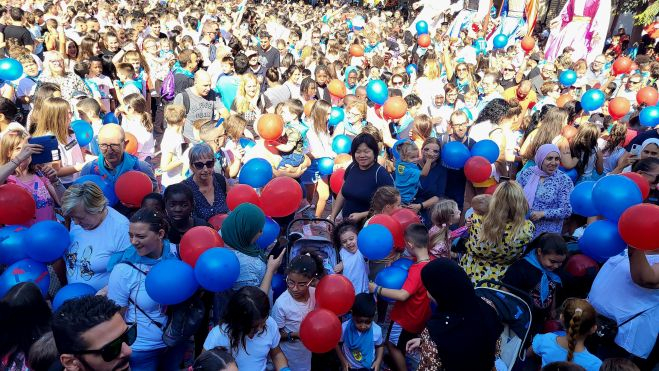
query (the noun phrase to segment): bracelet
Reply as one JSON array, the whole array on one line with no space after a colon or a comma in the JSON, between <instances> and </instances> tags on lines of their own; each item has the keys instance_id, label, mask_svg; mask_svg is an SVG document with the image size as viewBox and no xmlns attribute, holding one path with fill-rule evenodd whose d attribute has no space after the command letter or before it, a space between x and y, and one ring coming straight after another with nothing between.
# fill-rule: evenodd
<instances>
[{"instance_id":1,"label":"bracelet","mask_svg":"<svg viewBox=\"0 0 659 371\"><path fill-rule=\"evenodd\" d=\"M425 208L423 203L422 202L418 203L420 204L420 211L423 211Z\"/></svg>"},{"instance_id":2,"label":"bracelet","mask_svg":"<svg viewBox=\"0 0 659 371\"><path fill-rule=\"evenodd\" d=\"M383 287L379 286L381 287L378 287L377 293L378 295L382 295L382 291Z\"/></svg>"}]
</instances>

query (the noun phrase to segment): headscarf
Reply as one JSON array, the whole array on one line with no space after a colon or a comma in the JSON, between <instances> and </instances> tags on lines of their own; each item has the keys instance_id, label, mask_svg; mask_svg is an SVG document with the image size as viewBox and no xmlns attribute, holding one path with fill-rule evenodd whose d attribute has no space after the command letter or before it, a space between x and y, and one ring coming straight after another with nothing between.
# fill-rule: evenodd
<instances>
[{"instance_id":1,"label":"headscarf","mask_svg":"<svg viewBox=\"0 0 659 371\"><path fill-rule=\"evenodd\" d=\"M555 144L544 144L537 149L535 156L535 165L531 167L531 175L527 183L524 187L524 193L531 209L532 209L535 197L541 178L553 176L557 173L549 174L542 170L541 166L549 153L555 152L560 155L560 150Z\"/></svg>"},{"instance_id":2,"label":"headscarf","mask_svg":"<svg viewBox=\"0 0 659 371\"><path fill-rule=\"evenodd\" d=\"M446 371L457 370L491 371L495 361L496 343L504 329L494 308L477 296L470 279L463 269L455 262L446 258L439 258L428 263L421 271L421 278L424 285L437 304L435 311L426 325L431 338L436 345L439 357Z\"/></svg>"},{"instance_id":3,"label":"headscarf","mask_svg":"<svg viewBox=\"0 0 659 371\"><path fill-rule=\"evenodd\" d=\"M265 224L265 216L262 210L255 205L248 203L243 203L233 210L225 220L222 225L221 230L221 236L226 245L246 255L254 257L260 257L264 262L267 254L255 243L251 242L257 234L262 231Z\"/></svg>"},{"instance_id":4,"label":"headscarf","mask_svg":"<svg viewBox=\"0 0 659 371\"><path fill-rule=\"evenodd\" d=\"M642 153L642 152L648 145L653 144L659 147L659 139L655 138L647 138L641 145L641 146L639 154Z\"/></svg>"}]
</instances>

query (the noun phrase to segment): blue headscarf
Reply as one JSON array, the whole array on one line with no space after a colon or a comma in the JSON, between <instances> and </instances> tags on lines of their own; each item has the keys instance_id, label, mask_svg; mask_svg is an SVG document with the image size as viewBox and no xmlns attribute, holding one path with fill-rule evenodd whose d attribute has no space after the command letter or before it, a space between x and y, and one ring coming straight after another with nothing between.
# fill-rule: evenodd
<instances>
[{"instance_id":1,"label":"blue headscarf","mask_svg":"<svg viewBox=\"0 0 659 371\"><path fill-rule=\"evenodd\" d=\"M538 260L536 250L532 249L524 258L527 262L541 271L542 275L539 287L540 289L540 298L543 304L549 295L549 284L550 280L558 284L562 284L561 279L558 275L544 267Z\"/></svg>"}]
</instances>

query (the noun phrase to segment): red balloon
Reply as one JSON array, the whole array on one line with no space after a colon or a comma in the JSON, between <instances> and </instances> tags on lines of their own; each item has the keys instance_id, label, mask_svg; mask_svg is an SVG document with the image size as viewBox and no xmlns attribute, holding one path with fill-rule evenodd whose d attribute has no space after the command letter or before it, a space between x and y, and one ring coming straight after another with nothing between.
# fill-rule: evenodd
<instances>
[{"instance_id":1,"label":"red balloon","mask_svg":"<svg viewBox=\"0 0 659 371\"><path fill-rule=\"evenodd\" d=\"M618 230L623 240L629 245L635 248L648 251L657 250L659 247L659 206L652 204L645 203L632 206L623 212L618 222Z\"/></svg>"},{"instance_id":2,"label":"red balloon","mask_svg":"<svg viewBox=\"0 0 659 371\"><path fill-rule=\"evenodd\" d=\"M431 39L429 35L427 34L423 34L418 37L418 45L425 48L431 45Z\"/></svg>"},{"instance_id":3,"label":"red balloon","mask_svg":"<svg viewBox=\"0 0 659 371\"><path fill-rule=\"evenodd\" d=\"M209 249L215 247L223 247L224 243L218 232L211 227L203 226L198 226L192 228L185 233L181 239L179 249L180 247L180 256L183 261L194 267L200 255Z\"/></svg>"},{"instance_id":4,"label":"red balloon","mask_svg":"<svg viewBox=\"0 0 659 371\"><path fill-rule=\"evenodd\" d=\"M405 244L404 237L404 231L402 226L400 222L389 215L383 214L379 214L374 216L368 221L369 225L374 224L378 224L386 227L392 235L394 239L394 246L398 248L404 248Z\"/></svg>"},{"instance_id":5,"label":"red balloon","mask_svg":"<svg viewBox=\"0 0 659 371\"><path fill-rule=\"evenodd\" d=\"M261 116L258 121L257 126L257 130L260 137L266 140L275 140L282 136L283 130L284 122L281 116L276 114L266 113Z\"/></svg>"},{"instance_id":6,"label":"red balloon","mask_svg":"<svg viewBox=\"0 0 659 371\"><path fill-rule=\"evenodd\" d=\"M648 106L652 106L656 105L659 101L659 95L656 89L653 87L647 86L649 87L644 87L640 89L637 93L636 97L638 104L644 104Z\"/></svg>"},{"instance_id":7,"label":"red balloon","mask_svg":"<svg viewBox=\"0 0 659 371\"><path fill-rule=\"evenodd\" d=\"M567 260L565 268L568 273L574 277L582 277L587 275L591 270L594 275L600 269L597 262L588 256L584 254L575 254Z\"/></svg>"},{"instance_id":8,"label":"red balloon","mask_svg":"<svg viewBox=\"0 0 659 371\"><path fill-rule=\"evenodd\" d=\"M393 212L391 215L392 218L399 222L404 232L409 225L421 223L419 216L413 211L409 209L405 208L400 208Z\"/></svg>"},{"instance_id":9,"label":"red balloon","mask_svg":"<svg viewBox=\"0 0 659 371\"><path fill-rule=\"evenodd\" d=\"M341 324L336 314L326 309L315 309L307 314L301 323L299 334L301 340L305 347L314 353L326 353L334 349L338 344L341 338L342 329Z\"/></svg>"},{"instance_id":10,"label":"red balloon","mask_svg":"<svg viewBox=\"0 0 659 371\"><path fill-rule=\"evenodd\" d=\"M364 55L364 49L361 45L357 44L352 44L349 49L350 55L354 57L360 57Z\"/></svg>"},{"instance_id":11,"label":"red balloon","mask_svg":"<svg viewBox=\"0 0 659 371\"><path fill-rule=\"evenodd\" d=\"M627 146L638 134L638 132L634 130L628 128L625 135L625 140L623 144L623 146Z\"/></svg>"},{"instance_id":12,"label":"red balloon","mask_svg":"<svg viewBox=\"0 0 659 371\"><path fill-rule=\"evenodd\" d=\"M331 95L342 99L347 95L347 89L345 85L341 80L337 79L332 79L328 85L328 89Z\"/></svg>"},{"instance_id":13,"label":"red balloon","mask_svg":"<svg viewBox=\"0 0 659 371\"><path fill-rule=\"evenodd\" d=\"M343 183L344 183L345 169L336 169L330 176L330 187L332 191L336 194L338 194L341 190Z\"/></svg>"},{"instance_id":14,"label":"red balloon","mask_svg":"<svg viewBox=\"0 0 659 371\"><path fill-rule=\"evenodd\" d=\"M355 290L353 285L349 279L342 275L336 274L332 274L324 277L319 281L315 291L315 295L317 307L329 310L335 314L340 316L349 312L355 300Z\"/></svg>"},{"instance_id":15,"label":"red balloon","mask_svg":"<svg viewBox=\"0 0 659 371\"><path fill-rule=\"evenodd\" d=\"M493 195L497 188L499 184L497 183L498 184L494 184L486 188L485 193L486 194Z\"/></svg>"},{"instance_id":16,"label":"red balloon","mask_svg":"<svg viewBox=\"0 0 659 371\"><path fill-rule=\"evenodd\" d=\"M619 57L619 58L615 60L612 66L612 69L615 75L625 74L631 72L631 70L633 62L630 58L626 57Z\"/></svg>"},{"instance_id":17,"label":"red balloon","mask_svg":"<svg viewBox=\"0 0 659 371\"><path fill-rule=\"evenodd\" d=\"M238 184L231 187L227 194L227 205L229 210L233 210L241 204L244 203L251 203L255 205L260 207L260 200L258 195L255 190L251 186L244 184Z\"/></svg>"},{"instance_id":18,"label":"red balloon","mask_svg":"<svg viewBox=\"0 0 659 371\"><path fill-rule=\"evenodd\" d=\"M468 180L474 183L480 183L485 181L490 178L492 172L492 168L488 160L481 156L472 156L466 161L464 168L464 172Z\"/></svg>"},{"instance_id":19,"label":"red balloon","mask_svg":"<svg viewBox=\"0 0 659 371\"><path fill-rule=\"evenodd\" d=\"M627 172L629 173L622 173L621 175L626 177L630 179L635 182L641 192L642 196L642 197L645 201L649 195L650 189L650 185L646 178L645 178L640 174L632 172Z\"/></svg>"},{"instance_id":20,"label":"red balloon","mask_svg":"<svg viewBox=\"0 0 659 371\"><path fill-rule=\"evenodd\" d=\"M406 113L408 109L408 105L402 97L397 96L391 97L386 100L383 106L383 112L385 119L399 119L403 117Z\"/></svg>"},{"instance_id":21,"label":"red balloon","mask_svg":"<svg viewBox=\"0 0 659 371\"><path fill-rule=\"evenodd\" d=\"M209 218L208 222L212 225L214 229L219 231L224 221L228 216L228 214L218 214Z\"/></svg>"},{"instance_id":22,"label":"red balloon","mask_svg":"<svg viewBox=\"0 0 659 371\"><path fill-rule=\"evenodd\" d=\"M527 53L529 53L535 46L535 40L531 35L527 35L522 39L521 44L521 48Z\"/></svg>"},{"instance_id":23,"label":"red balloon","mask_svg":"<svg viewBox=\"0 0 659 371\"><path fill-rule=\"evenodd\" d=\"M35 218L36 208L36 204L33 195L22 187L15 184L8 184L0 185L0 224L9 225L23 225L30 222Z\"/></svg>"},{"instance_id":24,"label":"red balloon","mask_svg":"<svg viewBox=\"0 0 659 371\"><path fill-rule=\"evenodd\" d=\"M628 99L623 97L617 97L610 100L608 106L609 113L614 120L617 120L625 116L629 111L631 107Z\"/></svg>"},{"instance_id":25,"label":"red balloon","mask_svg":"<svg viewBox=\"0 0 659 371\"><path fill-rule=\"evenodd\" d=\"M263 187L261 194L261 208L267 216L274 217L283 217L293 214L299 207L302 197L302 188L298 182L291 178L282 176L274 178Z\"/></svg>"},{"instance_id":26,"label":"red balloon","mask_svg":"<svg viewBox=\"0 0 659 371\"><path fill-rule=\"evenodd\" d=\"M138 146L138 142L136 138L133 134L129 132L125 132L125 142L126 140L125 148L125 152L127 152L130 154L135 155L137 152Z\"/></svg>"},{"instance_id":27,"label":"red balloon","mask_svg":"<svg viewBox=\"0 0 659 371\"><path fill-rule=\"evenodd\" d=\"M142 201L145 196L153 191L153 186L149 177L145 174L139 171L131 170L121 175L117 180L114 187L116 195L121 202L126 206L132 208L140 208Z\"/></svg>"}]
</instances>

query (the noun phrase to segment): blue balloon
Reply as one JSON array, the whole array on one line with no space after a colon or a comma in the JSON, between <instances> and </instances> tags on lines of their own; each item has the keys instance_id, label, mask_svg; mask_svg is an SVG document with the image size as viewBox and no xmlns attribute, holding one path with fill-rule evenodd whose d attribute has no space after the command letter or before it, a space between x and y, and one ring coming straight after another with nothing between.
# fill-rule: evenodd
<instances>
[{"instance_id":1,"label":"blue balloon","mask_svg":"<svg viewBox=\"0 0 659 371\"><path fill-rule=\"evenodd\" d=\"M0 277L0 298L4 297L7 292L16 284L24 282L31 282L37 285L44 296L47 295L50 284L50 277L47 266L45 264L29 259L24 259L14 263L7 268Z\"/></svg>"},{"instance_id":2,"label":"blue balloon","mask_svg":"<svg viewBox=\"0 0 659 371\"><path fill-rule=\"evenodd\" d=\"M604 177L597 181L593 188L592 197L595 206L599 212L599 215L603 215L608 220L617 221L623 212L631 206L642 203L643 200L641 192L637 185L630 179L621 175L610 175Z\"/></svg>"},{"instance_id":3,"label":"blue balloon","mask_svg":"<svg viewBox=\"0 0 659 371\"><path fill-rule=\"evenodd\" d=\"M583 94L581 98L581 102L582 108L586 111L594 111L598 109L604 105L605 99L605 95L601 90L597 89L590 89Z\"/></svg>"},{"instance_id":4,"label":"blue balloon","mask_svg":"<svg viewBox=\"0 0 659 371\"><path fill-rule=\"evenodd\" d=\"M28 258L28 256L25 250L25 244L30 235L27 234L28 228L16 225L11 225L0 228L0 265L10 265L20 260Z\"/></svg>"},{"instance_id":5,"label":"blue balloon","mask_svg":"<svg viewBox=\"0 0 659 371\"><path fill-rule=\"evenodd\" d=\"M74 133L79 146L83 147L88 145L92 140L94 136L93 130L91 124L83 120L74 120L70 125Z\"/></svg>"},{"instance_id":6,"label":"blue balloon","mask_svg":"<svg viewBox=\"0 0 659 371\"><path fill-rule=\"evenodd\" d=\"M346 20L346 24L349 30L352 30L353 28L353 24L351 20Z\"/></svg>"},{"instance_id":7,"label":"blue balloon","mask_svg":"<svg viewBox=\"0 0 659 371\"><path fill-rule=\"evenodd\" d=\"M83 283L70 283L59 290L55 296L52 303L53 311L55 311L65 302L69 300L78 298L86 296L92 296L96 294L97 290L93 287L87 284Z\"/></svg>"},{"instance_id":8,"label":"blue balloon","mask_svg":"<svg viewBox=\"0 0 659 371\"><path fill-rule=\"evenodd\" d=\"M409 269L413 264L414 263L411 259L405 258L400 258L392 263L390 267L396 267L409 271Z\"/></svg>"},{"instance_id":9,"label":"blue balloon","mask_svg":"<svg viewBox=\"0 0 659 371\"><path fill-rule=\"evenodd\" d=\"M65 250L69 247L70 243L69 233L65 226L55 221L45 220L32 225L29 229L29 238L26 242L25 248L28 256L36 261L44 263L50 263L62 257Z\"/></svg>"},{"instance_id":10,"label":"blue balloon","mask_svg":"<svg viewBox=\"0 0 659 371\"><path fill-rule=\"evenodd\" d=\"M279 224L270 217L266 217L266 221L262 231L262 235L257 239L257 244L261 249L265 250L276 241L279 236L280 232L280 228Z\"/></svg>"},{"instance_id":11,"label":"blue balloon","mask_svg":"<svg viewBox=\"0 0 659 371\"><path fill-rule=\"evenodd\" d=\"M245 149L251 148L255 146L255 142L253 140L246 138L240 138L239 141L240 146Z\"/></svg>"},{"instance_id":12,"label":"blue balloon","mask_svg":"<svg viewBox=\"0 0 659 371\"><path fill-rule=\"evenodd\" d=\"M103 117L102 122L104 125L107 124L119 124L119 120L116 115L112 112L107 112Z\"/></svg>"},{"instance_id":13,"label":"blue balloon","mask_svg":"<svg viewBox=\"0 0 659 371\"><path fill-rule=\"evenodd\" d=\"M239 183L249 185L255 188L260 188L264 186L272 179L273 175L272 167L267 160L260 158L254 158L245 163L245 164L240 171L239 176Z\"/></svg>"},{"instance_id":14,"label":"blue balloon","mask_svg":"<svg viewBox=\"0 0 659 371\"><path fill-rule=\"evenodd\" d=\"M380 105L384 104L387 99L389 94L387 86L385 82L381 80L373 80L368 83L366 87L367 95L368 99L375 103Z\"/></svg>"},{"instance_id":15,"label":"blue balloon","mask_svg":"<svg viewBox=\"0 0 659 371\"><path fill-rule=\"evenodd\" d=\"M331 109L330 116L328 122L329 126L333 126L337 125L344 120L345 116L345 114L343 108L339 107L332 107Z\"/></svg>"},{"instance_id":16,"label":"blue balloon","mask_svg":"<svg viewBox=\"0 0 659 371\"><path fill-rule=\"evenodd\" d=\"M421 20L417 22L415 26L416 26L417 35L427 34L429 33L429 29L427 21Z\"/></svg>"},{"instance_id":17,"label":"blue balloon","mask_svg":"<svg viewBox=\"0 0 659 371\"><path fill-rule=\"evenodd\" d=\"M559 170L560 170L568 176L572 181L572 183L576 183L576 182L578 178L578 174L575 168L569 169L569 170L561 166L559 166Z\"/></svg>"},{"instance_id":18,"label":"blue balloon","mask_svg":"<svg viewBox=\"0 0 659 371\"><path fill-rule=\"evenodd\" d=\"M334 164L334 160L331 158L327 157L323 157L323 158L318 159L317 166L318 164L318 168L320 175L325 176L331 175L333 172Z\"/></svg>"},{"instance_id":19,"label":"blue balloon","mask_svg":"<svg viewBox=\"0 0 659 371\"><path fill-rule=\"evenodd\" d=\"M412 75L412 74L417 72L418 70L418 68L416 64L412 63L406 67L406 71L408 75Z\"/></svg>"},{"instance_id":20,"label":"blue balloon","mask_svg":"<svg viewBox=\"0 0 659 371\"><path fill-rule=\"evenodd\" d=\"M592 192L596 182L594 181L585 181L576 185L570 195L570 203L572 207L573 213L581 216L590 217L599 215L599 212L595 206L592 197Z\"/></svg>"},{"instance_id":21,"label":"blue balloon","mask_svg":"<svg viewBox=\"0 0 659 371\"><path fill-rule=\"evenodd\" d=\"M175 259L168 259L160 262L153 266L147 275L145 281L145 285L147 293L151 299L160 304L165 305L171 305L180 303L186 300L194 294L198 287L193 268L185 262Z\"/></svg>"},{"instance_id":22,"label":"blue balloon","mask_svg":"<svg viewBox=\"0 0 659 371\"><path fill-rule=\"evenodd\" d=\"M118 198L116 195L113 184L105 180L99 175L85 175L78 178L74 181L74 184L81 184L85 182L90 181L96 184L101 189L107 200L109 206L114 206L118 202Z\"/></svg>"},{"instance_id":23,"label":"blue balloon","mask_svg":"<svg viewBox=\"0 0 659 371\"><path fill-rule=\"evenodd\" d=\"M578 241L578 246L584 254L599 262L604 262L610 257L617 255L625 249L627 245L622 239L618 231L617 223L609 220L598 220L587 227L582 236Z\"/></svg>"},{"instance_id":24,"label":"blue balloon","mask_svg":"<svg viewBox=\"0 0 659 371\"><path fill-rule=\"evenodd\" d=\"M443 145L441 152L441 157L445 165L451 168L455 169L459 169L463 168L467 160L470 158L471 154L468 148L461 142L453 141L454 142L449 142Z\"/></svg>"},{"instance_id":25,"label":"blue balloon","mask_svg":"<svg viewBox=\"0 0 659 371\"><path fill-rule=\"evenodd\" d=\"M375 279L375 283L379 286L390 289L401 289L408 275L408 271L400 267L389 266L383 269L377 274ZM381 296L384 300L390 302L394 302L394 300Z\"/></svg>"},{"instance_id":26,"label":"blue balloon","mask_svg":"<svg viewBox=\"0 0 659 371\"><path fill-rule=\"evenodd\" d=\"M577 79L577 75L575 71L568 69L569 70L565 70L560 74L559 79L559 81L562 85L567 87L571 86L575 83Z\"/></svg>"},{"instance_id":27,"label":"blue balloon","mask_svg":"<svg viewBox=\"0 0 659 371\"><path fill-rule=\"evenodd\" d=\"M7 81L12 81L17 79L21 77L23 73L23 68L20 62L15 59L9 58L0 59L0 79Z\"/></svg>"},{"instance_id":28,"label":"blue balloon","mask_svg":"<svg viewBox=\"0 0 659 371\"><path fill-rule=\"evenodd\" d=\"M494 38L493 41L493 45L494 49L501 49L505 48L508 43L508 36L502 33L498 33Z\"/></svg>"},{"instance_id":29,"label":"blue balloon","mask_svg":"<svg viewBox=\"0 0 659 371\"><path fill-rule=\"evenodd\" d=\"M214 292L220 292L231 288L236 281L240 273L240 263L234 252L230 249L218 247L214 247L207 250L199 256L194 268L194 275L200 286L209 291Z\"/></svg>"},{"instance_id":30,"label":"blue balloon","mask_svg":"<svg viewBox=\"0 0 659 371\"><path fill-rule=\"evenodd\" d=\"M499 157L499 148L497 144L493 141L489 139L485 139L487 140L482 140L474 144L471 150L471 156L481 156L487 159L491 164L495 162Z\"/></svg>"},{"instance_id":31,"label":"blue balloon","mask_svg":"<svg viewBox=\"0 0 659 371\"><path fill-rule=\"evenodd\" d=\"M641 125L649 127L653 127L659 125L659 107L655 106L649 106L642 109L640 113L639 118Z\"/></svg>"},{"instance_id":32,"label":"blue balloon","mask_svg":"<svg viewBox=\"0 0 659 371\"><path fill-rule=\"evenodd\" d=\"M332 150L337 154L350 153L352 141L352 139L346 135L341 134L334 137L332 144Z\"/></svg>"},{"instance_id":33,"label":"blue balloon","mask_svg":"<svg viewBox=\"0 0 659 371\"><path fill-rule=\"evenodd\" d=\"M287 287L285 279L285 275L277 273L273 275L272 281L271 285L273 294L273 301L277 301L276 300L283 292L287 290Z\"/></svg>"},{"instance_id":34,"label":"blue balloon","mask_svg":"<svg viewBox=\"0 0 659 371\"><path fill-rule=\"evenodd\" d=\"M389 255L393 247L393 237L390 231L384 226L375 224L371 224L361 230L358 235L358 248L366 258L373 260L379 260L384 258Z\"/></svg>"}]
</instances>

